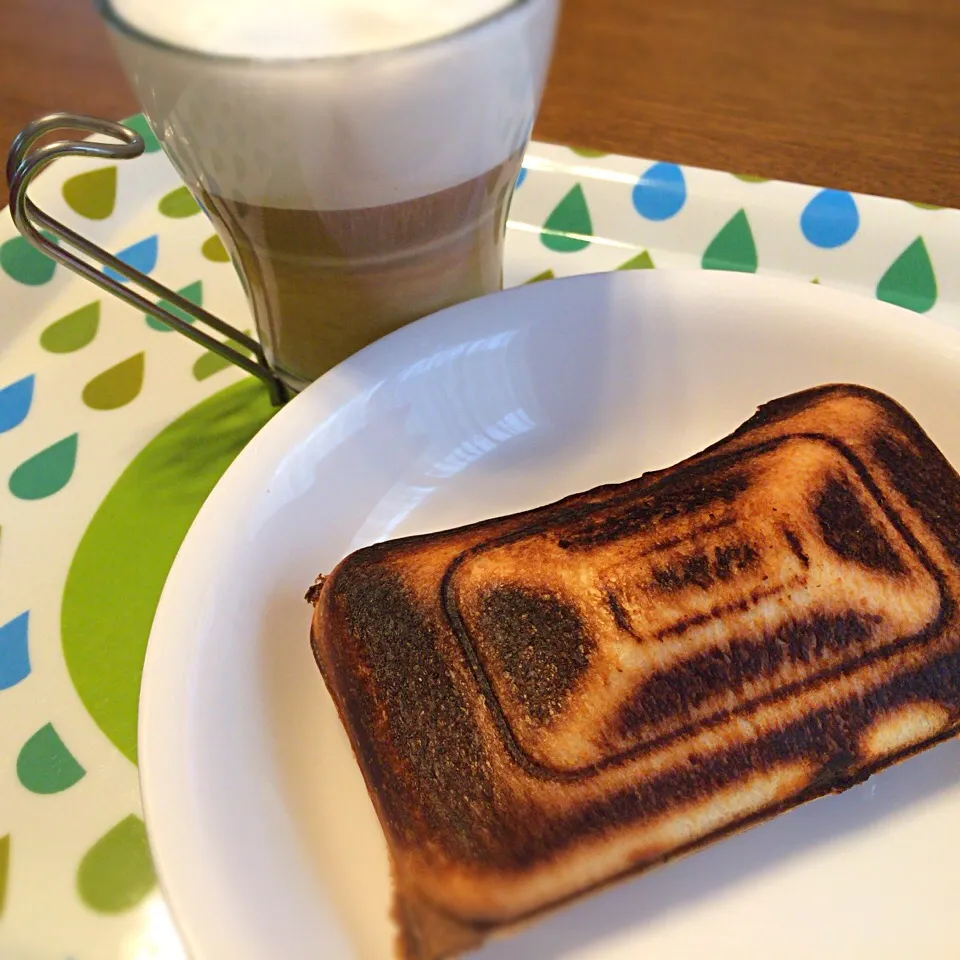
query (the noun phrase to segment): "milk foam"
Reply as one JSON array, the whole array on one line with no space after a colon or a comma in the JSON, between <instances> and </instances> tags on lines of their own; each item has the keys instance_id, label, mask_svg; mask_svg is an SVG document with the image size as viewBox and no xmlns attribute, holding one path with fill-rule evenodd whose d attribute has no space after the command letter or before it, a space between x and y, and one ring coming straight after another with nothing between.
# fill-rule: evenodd
<instances>
[{"instance_id":1,"label":"milk foam","mask_svg":"<svg viewBox=\"0 0 960 960\"><path fill-rule=\"evenodd\" d=\"M371 52L419 43L449 34L486 18L509 6L514 0L159 0L113 0L113 7L119 17L138 30L164 42L216 55L281 58L323 57Z\"/></svg>"},{"instance_id":2,"label":"milk foam","mask_svg":"<svg viewBox=\"0 0 960 960\"><path fill-rule=\"evenodd\" d=\"M560 0L263 0L114 0L117 12L132 25L175 46L145 43L125 30L113 31L118 51L151 124L188 185L251 204L292 209L352 209L404 201L451 187L487 172L525 145L536 112L551 52ZM202 15L223 25L232 16L234 26L202 33L206 53L216 40L220 53L239 52L255 35L257 60L202 56L179 47L200 43ZM371 56L339 56L350 51L379 51Z\"/></svg>"}]
</instances>

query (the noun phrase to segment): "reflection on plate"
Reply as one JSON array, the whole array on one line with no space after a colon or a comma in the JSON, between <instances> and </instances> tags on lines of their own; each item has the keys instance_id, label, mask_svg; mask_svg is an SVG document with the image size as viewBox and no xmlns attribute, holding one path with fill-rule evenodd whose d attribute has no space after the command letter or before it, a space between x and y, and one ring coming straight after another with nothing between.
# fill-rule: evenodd
<instances>
[{"instance_id":1,"label":"reflection on plate","mask_svg":"<svg viewBox=\"0 0 960 960\"><path fill-rule=\"evenodd\" d=\"M766 400L819 382L852 381L881 389L906 405L952 462L960 464L960 335L889 306L812 286L741 275L667 272L591 276L521 288L448 310L381 340L324 377L273 419L240 455L203 507L172 569L154 622L143 680L139 745L144 803L160 879L196 959L389 957L392 935L385 847L364 787L308 646L307 584L352 549L386 537L433 530L547 502L573 491L670 464L725 434ZM827 798L561 911L516 937L490 944L477 957L590 958L770 957L849 956L955 955L960 939L951 921L952 865L960 854L960 752L949 742L840 796Z\"/></svg>"}]
</instances>

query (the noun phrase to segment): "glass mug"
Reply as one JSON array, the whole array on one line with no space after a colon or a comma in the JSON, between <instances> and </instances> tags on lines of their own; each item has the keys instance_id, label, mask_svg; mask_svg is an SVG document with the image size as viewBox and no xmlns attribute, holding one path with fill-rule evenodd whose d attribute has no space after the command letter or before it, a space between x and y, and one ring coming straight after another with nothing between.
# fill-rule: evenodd
<instances>
[{"instance_id":1,"label":"glass mug","mask_svg":"<svg viewBox=\"0 0 960 960\"><path fill-rule=\"evenodd\" d=\"M31 178L56 157L79 154L123 160L141 154L144 142L133 130L105 121L57 113L29 125L13 143L7 169L14 220L26 238L63 264L266 380L278 404L364 345L413 320L450 305L500 289L507 212L538 106L550 59L560 0L514 0L492 15L438 38L368 53L283 59L224 56L175 46L144 33L122 20L109 0L97 3L147 120L182 179L209 216L230 253L253 312L259 343L117 260L39 210L25 194ZM72 247L255 353L252 360L77 257ZM63 127L107 135L120 142L64 141L36 148L39 137ZM38 228L54 233L60 243L51 243Z\"/></svg>"}]
</instances>

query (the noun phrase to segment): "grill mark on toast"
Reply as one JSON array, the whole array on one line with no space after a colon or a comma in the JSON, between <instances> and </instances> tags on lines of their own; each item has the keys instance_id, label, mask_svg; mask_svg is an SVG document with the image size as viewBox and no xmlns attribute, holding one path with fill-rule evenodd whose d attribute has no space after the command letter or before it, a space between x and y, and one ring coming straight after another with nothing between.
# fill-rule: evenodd
<instances>
[{"instance_id":1,"label":"grill mark on toast","mask_svg":"<svg viewBox=\"0 0 960 960\"><path fill-rule=\"evenodd\" d=\"M782 530L785 540L792 553L797 557L804 569L809 569L810 563L809 558L803 549L802 543L796 532L786 526Z\"/></svg>"},{"instance_id":2,"label":"grill mark on toast","mask_svg":"<svg viewBox=\"0 0 960 960\"><path fill-rule=\"evenodd\" d=\"M724 605L716 605L707 612L698 614L693 614L680 619L656 632L654 636L661 640L671 636L679 636L691 629L726 615L745 612L753 607L761 600L783 593L789 586L802 585L804 581L796 579L787 583L766 588L759 588L752 591L748 597L741 598Z\"/></svg>"},{"instance_id":3,"label":"grill mark on toast","mask_svg":"<svg viewBox=\"0 0 960 960\"><path fill-rule=\"evenodd\" d=\"M823 487L815 494L813 512L819 523L822 540L842 558L850 560L872 569L882 570L892 575L906 575L906 570L902 561L880 528L873 521L847 478L831 476Z\"/></svg>"},{"instance_id":4,"label":"grill mark on toast","mask_svg":"<svg viewBox=\"0 0 960 960\"><path fill-rule=\"evenodd\" d=\"M536 724L545 724L556 713L589 667L589 657L596 645L587 633L576 609L548 592L509 586L498 586L481 598L478 621L480 632L491 645L523 708Z\"/></svg>"},{"instance_id":5,"label":"grill mark on toast","mask_svg":"<svg viewBox=\"0 0 960 960\"><path fill-rule=\"evenodd\" d=\"M722 837L829 792L840 792L908 756L955 735L960 696L955 683L948 687L942 702L949 703L953 719L942 732L922 743L912 745L866 765L857 764L857 740L871 724L904 705L924 698L927 687L923 669L896 682L871 691L860 701L847 701L839 708L813 711L770 735L706 758L699 758L589 804L535 832L522 835L509 848L510 861L502 867L522 871L562 853L576 843L662 816L746 780L753 772L770 771L790 762L810 762L814 775L806 788L782 802L768 805L659 856L640 862L588 889L593 890L706 845ZM955 654L932 666L940 676L960 677L960 659ZM573 899L589 891L579 890Z\"/></svg>"},{"instance_id":6,"label":"grill mark on toast","mask_svg":"<svg viewBox=\"0 0 960 960\"><path fill-rule=\"evenodd\" d=\"M896 751L867 766L858 769L855 774L840 775L840 764L827 762L823 768L838 771L832 779L817 777L804 789L781 802L769 805L685 843L679 844L667 853L634 863L620 871L550 902L549 910L557 910L627 879L644 873L653 868L702 849L722 839L769 820L806 802L832 792L838 793L906 759L957 736L957 719L953 718L948 726L931 738ZM554 843L539 850L532 850L529 836L524 844L513 848L510 862L497 865L505 869L526 870L560 853L571 843ZM605 829L601 819L606 815L598 802L589 813L585 811L577 820L591 819L591 835L595 836ZM504 921L472 920L468 924L475 930L486 935L504 925ZM509 917L509 924L523 924L540 916L545 908L538 907ZM568 817L552 835L558 837L562 830L574 831L579 828L573 817ZM618 816L609 822L608 828L612 833L629 822L623 817ZM438 913L451 917L456 916L440 906L433 905ZM960 671L960 661L955 661L950 670ZM458 921L464 922L464 918L457 916Z\"/></svg>"},{"instance_id":7,"label":"grill mark on toast","mask_svg":"<svg viewBox=\"0 0 960 960\"><path fill-rule=\"evenodd\" d=\"M583 807L542 834L527 837L525 843L511 846L512 864L521 869L580 840L633 823L652 819L692 802L696 802L759 771L768 771L793 762L808 762L813 768L813 779L800 798L791 798L788 803L759 811L753 818L769 817L783 806L792 807L806 798L832 791L839 791L865 779L903 755L917 752L924 744L911 745L895 755L862 765L858 761L860 736L875 722L910 703L936 701L952 715L947 730L932 740L945 739L955 731L960 703L960 654L954 652L866 691L862 697L852 697L830 707L809 711L793 721L752 741L740 743L711 755L701 755L658 776L650 777ZM713 833L695 842L697 846L714 837ZM737 829L745 823L738 819Z\"/></svg>"},{"instance_id":8,"label":"grill mark on toast","mask_svg":"<svg viewBox=\"0 0 960 960\"><path fill-rule=\"evenodd\" d=\"M615 622L620 629L632 635L636 636L628 615L614 591L608 589L606 592L606 597L608 605L612 611Z\"/></svg>"},{"instance_id":9,"label":"grill mark on toast","mask_svg":"<svg viewBox=\"0 0 960 960\"><path fill-rule=\"evenodd\" d=\"M736 542L715 547L712 572L716 579L724 582L743 571L748 569L755 565L759 555L757 551L752 544L745 542Z\"/></svg>"},{"instance_id":10,"label":"grill mark on toast","mask_svg":"<svg viewBox=\"0 0 960 960\"><path fill-rule=\"evenodd\" d=\"M685 533L656 542L649 547L636 554L637 559L643 558L672 549L686 542L695 542L699 539L711 533L730 527L736 523L736 517L728 516L691 529ZM561 548L567 549L571 546L569 541L562 539L557 542Z\"/></svg>"},{"instance_id":11,"label":"grill mark on toast","mask_svg":"<svg viewBox=\"0 0 960 960\"><path fill-rule=\"evenodd\" d=\"M348 613L347 626L355 638L357 654L373 680L369 685L361 684L358 695L367 698L360 715L369 721L365 739L371 746L366 765L377 778L385 778L389 786L379 794L388 805L389 819L402 834L415 836L415 825L407 821L407 806L398 800L413 791L417 794L416 817L424 819L438 834L453 839L457 855L481 859L490 856L490 846L467 827L477 816L486 821L494 816L494 798L482 743L466 702L437 647L437 629L420 612L399 575L379 564L363 564L361 555L346 562L352 567L334 579L335 603ZM386 756L387 763L369 763L376 755Z\"/></svg>"},{"instance_id":12,"label":"grill mark on toast","mask_svg":"<svg viewBox=\"0 0 960 960\"><path fill-rule=\"evenodd\" d=\"M720 476L710 476L686 483L674 493L667 505L645 495L639 502L611 515L609 502L599 520L585 520L558 541L562 548L571 550L592 548L612 542L650 525L690 514L713 505L730 505L749 488L750 479L747 470L726 472Z\"/></svg>"},{"instance_id":13,"label":"grill mark on toast","mask_svg":"<svg viewBox=\"0 0 960 960\"><path fill-rule=\"evenodd\" d=\"M670 565L654 567L652 572L654 588L665 593L685 591L693 585L707 591L716 581L726 582L732 576L748 569L755 564L759 556L757 551L750 543L738 542L715 547L712 556L704 550L682 558Z\"/></svg>"},{"instance_id":14,"label":"grill mark on toast","mask_svg":"<svg viewBox=\"0 0 960 960\"><path fill-rule=\"evenodd\" d=\"M574 770L562 770L536 762L521 748L485 671L478 658L460 613L453 584L455 573L467 559L484 551L560 527L564 524L640 496L647 498L675 479L669 471L639 492L632 490L608 501L595 502L581 508L564 506L551 513L539 513L531 524L474 545L456 556L447 567L439 585L441 607L485 698L506 750L514 761L532 777L562 781L580 779L608 768L625 764L643 754L662 747L690 733L689 725ZM697 729L709 729L733 716L738 716L762 706L797 695L807 687L885 658L894 651L922 644L938 636L952 615L955 602L948 589L945 577L901 517L894 511L862 460L848 445L832 436L817 432L798 432L779 436L733 451L717 452L683 468L690 484L716 471L739 464L792 440L810 440L826 444L845 458L861 482L935 583L940 600L937 615L927 627L912 636L897 638L864 654L855 664L842 663L809 675L729 711L721 711L708 719L696 722ZM712 450L745 432L745 427L707 449ZM960 558L960 531L956 531L954 541ZM908 416L901 408L889 401L888 406ZM896 481L909 470L899 470L894 476Z\"/></svg>"},{"instance_id":15,"label":"grill mark on toast","mask_svg":"<svg viewBox=\"0 0 960 960\"><path fill-rule=\"evenodd\" d=\"M885 435L878 436L872 443L872 453L887 472L910 506L941 541L950 559L960 565L960 526L956 519L960 514L960 492L953 469L946 459L924 436L918 424L910 418L912 428L908 433L909 440L922 448L920 455L916 454L903 442Z\"/></svg>"},{"instance_id":16,"label":"grill mark on toast","mask_svg":"<svg viewBox=\"0 0 960 960\"><path fill-rule=\"evenodd\" d=\"M622 710L617 722L617 732L620 737L635 735L644 727L654 728L671 717L690 717L702 703L725 691L739 692L747 681L774 676L785 663L809 663L862 642L870 636L871 618L847 611L837 616L815 615L801 621L788 622L758 637L733 638L726 646L718 646L657 673L639 687Z\"/></svg>"},{"instance_id":17,"label":"grill mark on toast","mask_svg":"<svg viewBox=\"0 0 960 960\"><path fill-rule=\"evenodd\" d=\"M889 754L873 764L860 768L856 774L827 780L817 777L806 788L782 802L769 805L685 843L679 844L668 853L635 863L594 883L551 901L548 908L553 911L582 900L585 896L599 892L628 878L640 875L651 869L704 848L722 839L769 820L802 804L831 792L838 793L902 761L957 736L957 721L955 717L946 728L931 738ZM563 853L563 846L555 844L543 850L541 856L534 850L531 855L529 837L526 844L514 848L511 862L499 865L505 869L526 870L555 855ZM466 920L437 905L432 906L437 912L461 923L468 922L471 929L486 936L504 925L504 921L474 919ZM509 917L509 924L521 925L542 915L545 908L538 908ZM561 829L577 830L572 818L565 818ZM608 826L612 833L626 822L619 818ZM599 818L605 816L598 804L590 816ZM601 825L594 821L592 832L594 836L602 831ZM960 670L960 660L951 669ZM836 766L828 763L825 767Z\"/></svg>"}]
</instances>

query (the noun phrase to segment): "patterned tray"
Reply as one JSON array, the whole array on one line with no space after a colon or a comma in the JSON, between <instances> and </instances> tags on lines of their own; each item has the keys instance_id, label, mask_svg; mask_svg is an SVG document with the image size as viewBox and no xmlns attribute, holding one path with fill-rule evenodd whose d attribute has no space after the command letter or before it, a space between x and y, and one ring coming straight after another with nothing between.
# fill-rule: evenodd
<instances>
[{"instance_id":1,"label":"patterned tray","mask_svg":"<svg viewBox=\"0 0 960 960\"><path fill-rule=\"evenodd\" d=\"M152 615L167 571L193 516L227 465L272 413L262 388L222 361L64 271L26 245L7 219L0 226L0 294L5 314L0 336L0 822L0 959L5 960L170 960L184 955L152 869L140 807L136 763L136 708L141 666ZM960 254L960 212L543 144L532 144L512 209L505 271L508 285L606 269L699 268L765 272L840 287L960 324L960 275L945 268ZM40 180L34 194L43 207L214 313L249 327L249 313L223 247L138 117L129 121L148 137L149 156L120 166L63 161Z\"/></svg>"}]
</instances>

